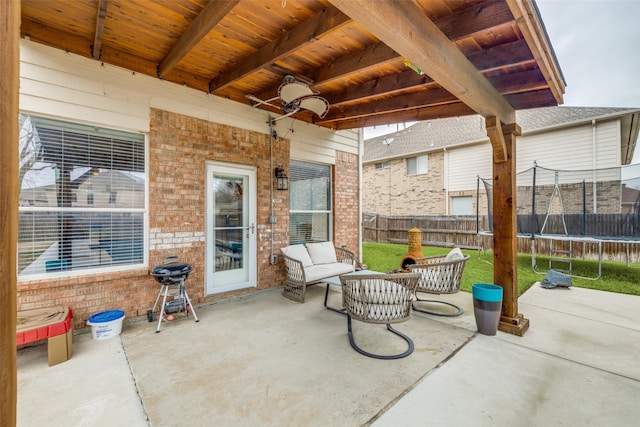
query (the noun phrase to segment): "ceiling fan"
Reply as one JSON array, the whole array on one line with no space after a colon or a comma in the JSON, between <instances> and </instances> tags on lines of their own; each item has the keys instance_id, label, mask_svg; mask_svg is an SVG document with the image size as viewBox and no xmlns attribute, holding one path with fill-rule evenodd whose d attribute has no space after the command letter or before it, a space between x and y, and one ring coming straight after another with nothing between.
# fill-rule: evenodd
<instances>
[{"instance_id":1,"label":"ceiling fan","mask_svg":"<svg viewBox=\"0 0 640 427\"><path fill-rule=\"evenodd\" d=\"M267 100L261 100L255 96L250 94L246 95L248 99L254 102L253 107L266 104L282 110L285 114L271 121L274 122L293 115L302 110L308 110L314 113L321 119L325 117L330 107L330 105L325 98L318 96L318 92L314 92L306 83L296 80L292 75L286 75L278 90L278 96ZM280 100L280 105L274 105L272 102Z\"/></svg>"}]
</instances>

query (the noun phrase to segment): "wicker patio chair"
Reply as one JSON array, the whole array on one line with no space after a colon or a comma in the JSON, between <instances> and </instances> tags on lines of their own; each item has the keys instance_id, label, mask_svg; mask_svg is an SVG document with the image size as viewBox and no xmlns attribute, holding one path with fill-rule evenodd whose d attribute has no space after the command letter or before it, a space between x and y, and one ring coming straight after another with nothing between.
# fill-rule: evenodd
<instances>
[{"instance_id":1,"label":"wicker patio chair","mask_svg":"<svg viewBox=\"0 0 640 427\"><path fill-rule=\"evenodd\" d=\"M406 357L414 351L414 344L411 338L393 328L390 324L403 322L409 319L411 312L411 307L416 287L420 278L420 274L402 273L392 273L388 274L377 274L341 275L340 279L342 284L343 304L345 308L347 317L349 342L356 351L366 356L379 359L396 359ZM385 324L388 330L404 339L408 345L408 349L402 353L391 355L381 355L368 352L359 347L355 342L352 329L352 318L365 323L376 324Z\"/></svg>"},{"instance_id":2,"label":"wicker patio chair","mask_svg":"<svg viewBox=\"0 0 640 427\"><path fill-rule=\"evenodd\" d=\"M425 257L416 259L416 263L408 266L411 273L420 273L421 277L416 290L416 300L413 305L413 309L420 312L441 316L454 317L463 314L463 309L457 305L446 301L430 299L423 299L419 298L418 293L440 294L451 294L459 292L461 279L464 267L470 256L462 254L458 249L454 249L450 254L446 255ZM452 307L456 311L434 311L421 308L417 308L416 303L432 303L443 304Z\"/></svg>"}]
</instances>

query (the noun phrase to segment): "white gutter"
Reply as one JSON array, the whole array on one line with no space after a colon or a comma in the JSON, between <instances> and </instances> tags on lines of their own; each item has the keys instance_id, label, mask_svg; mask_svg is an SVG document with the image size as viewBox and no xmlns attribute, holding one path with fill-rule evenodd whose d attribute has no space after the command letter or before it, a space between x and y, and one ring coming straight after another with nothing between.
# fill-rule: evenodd
<instances>
[{"instance_id":1,"label":"white gutter","mask_svg":"<svg viewBox=\"0 0 640 427\"><path fill-rule=\"evenodd\" d=\"M360 128L358 132L358 190L358 214L359 218L358 241L358 247L359 261L362 262L362 249L363 231L364 221L362 208L363 194L362 188L363 180L363 164L362 164L364 148L364 133L363 128Z\"/></svg>"},{"instance_id":2,"label":"white gutter","mask_svg":"<svg viewBox=\"0 0 640 427\"><path fill-rule=\"evenodd\" d=\"M593 181L592 187L593 209L593 214L597 213L597 171L596 173L597 167L597 155L596 151L597 147L596 140L596 120L592 118L592 159Z\"/></svg>"},{"instance_id":3,"label":"white gutter","mask_svg":"<svg viewBox=\"0 0 640 427\"><path fill-rule=\"evenodd\" d=\"M445 194L445 215L449 215L450 208L449 207L449 192L448 188L449 178L448 169L449 171L448 162L448 152L446 147L443 147L443 182Z\"/></svg>"}]
</instances>

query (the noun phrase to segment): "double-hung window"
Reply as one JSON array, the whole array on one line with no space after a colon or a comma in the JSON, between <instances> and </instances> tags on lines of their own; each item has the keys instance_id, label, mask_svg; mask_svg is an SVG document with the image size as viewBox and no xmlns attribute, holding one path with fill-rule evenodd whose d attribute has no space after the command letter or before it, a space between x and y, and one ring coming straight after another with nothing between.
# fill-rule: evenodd
<instances>
[{"instance_id":1,"label":"double-hung window","mask_svg":"<svg viewBox=\"0 0 640 427\"><path fill-rule=\"evenodd\" d=\"M331 180L331 167L327 165L322 165L297 161L291 161L290 170L290 243L301 243L317 241L331 241L331 217L332 213Z\"/></svg>"},{"instance_id":2,"label":"double-hung window","mask_svg":"<svg viewBox=\"0 0 640 427\"><path fill-rule=\"evenodd\" d=\"M18 260L18 273L20 278L45 274L58 274L63 271L86 271L114 267L142 266L144 262L146 207L145 135L53 120L20 114L20 178Z\"/></svg>"},{"instance_id":3,"label":"double-hung window","mask_svg":"<svg viewBox=\"0 0 640 427\"><path fill-rule=\"evenodd\" d=\"M412 157L406 159L407 175L411 175L426 174L428 171L428 159L427 155L422 155L420 156Z\"/></svg>"},{"instance_id":4,"label":"double-hung window","mask_svg":"<svg viewBox=\"0 0 640 427\"><path fill-rule=\"evenodd\" d=\"M451 198L451 215L473 215L473 200L472 196L456 196Z\"/></svg>"}]
</instances>

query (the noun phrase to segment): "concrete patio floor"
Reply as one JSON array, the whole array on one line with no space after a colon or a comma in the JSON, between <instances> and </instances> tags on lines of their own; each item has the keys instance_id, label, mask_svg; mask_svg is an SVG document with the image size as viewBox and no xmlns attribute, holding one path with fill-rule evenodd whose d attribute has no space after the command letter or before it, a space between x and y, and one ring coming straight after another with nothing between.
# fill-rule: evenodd
<instances>
[{"instance_id":1,"label":"concrete patio floor","mask_svg":"<svg viewBox=\"0 0 640 427\"><path fill-rule=\"evenodd\" d=\"M90 333L76 335L73 357L68 361L48 368L46 344L18 349L18 426L290 426L440 426L449 425L472 426L632 426L640 421L640 297L575 288L547 290L536 284L519 299L520 312L530 319L531 328L523 338L499 332L495 337L476 334L471 295L463 292L444 298L463 306L465 314L456 318L443 318L417 313L396 328L414 338L415 353L401 360L376 360L359 355L349 346L345 317L323 308L324 287L319 285L309 288L306 304L289 301L276 289L196 307L200 322L195 324L192 317L163 324L161 333L155 334L155 324L127 319L121 335L107 340L93 341ZM402 343L380 325L353 324L357 342L364 348L382 352L402 351ZM331 292L331 303L339 304L339 293Z\"/></svg>"}]
</instances>

